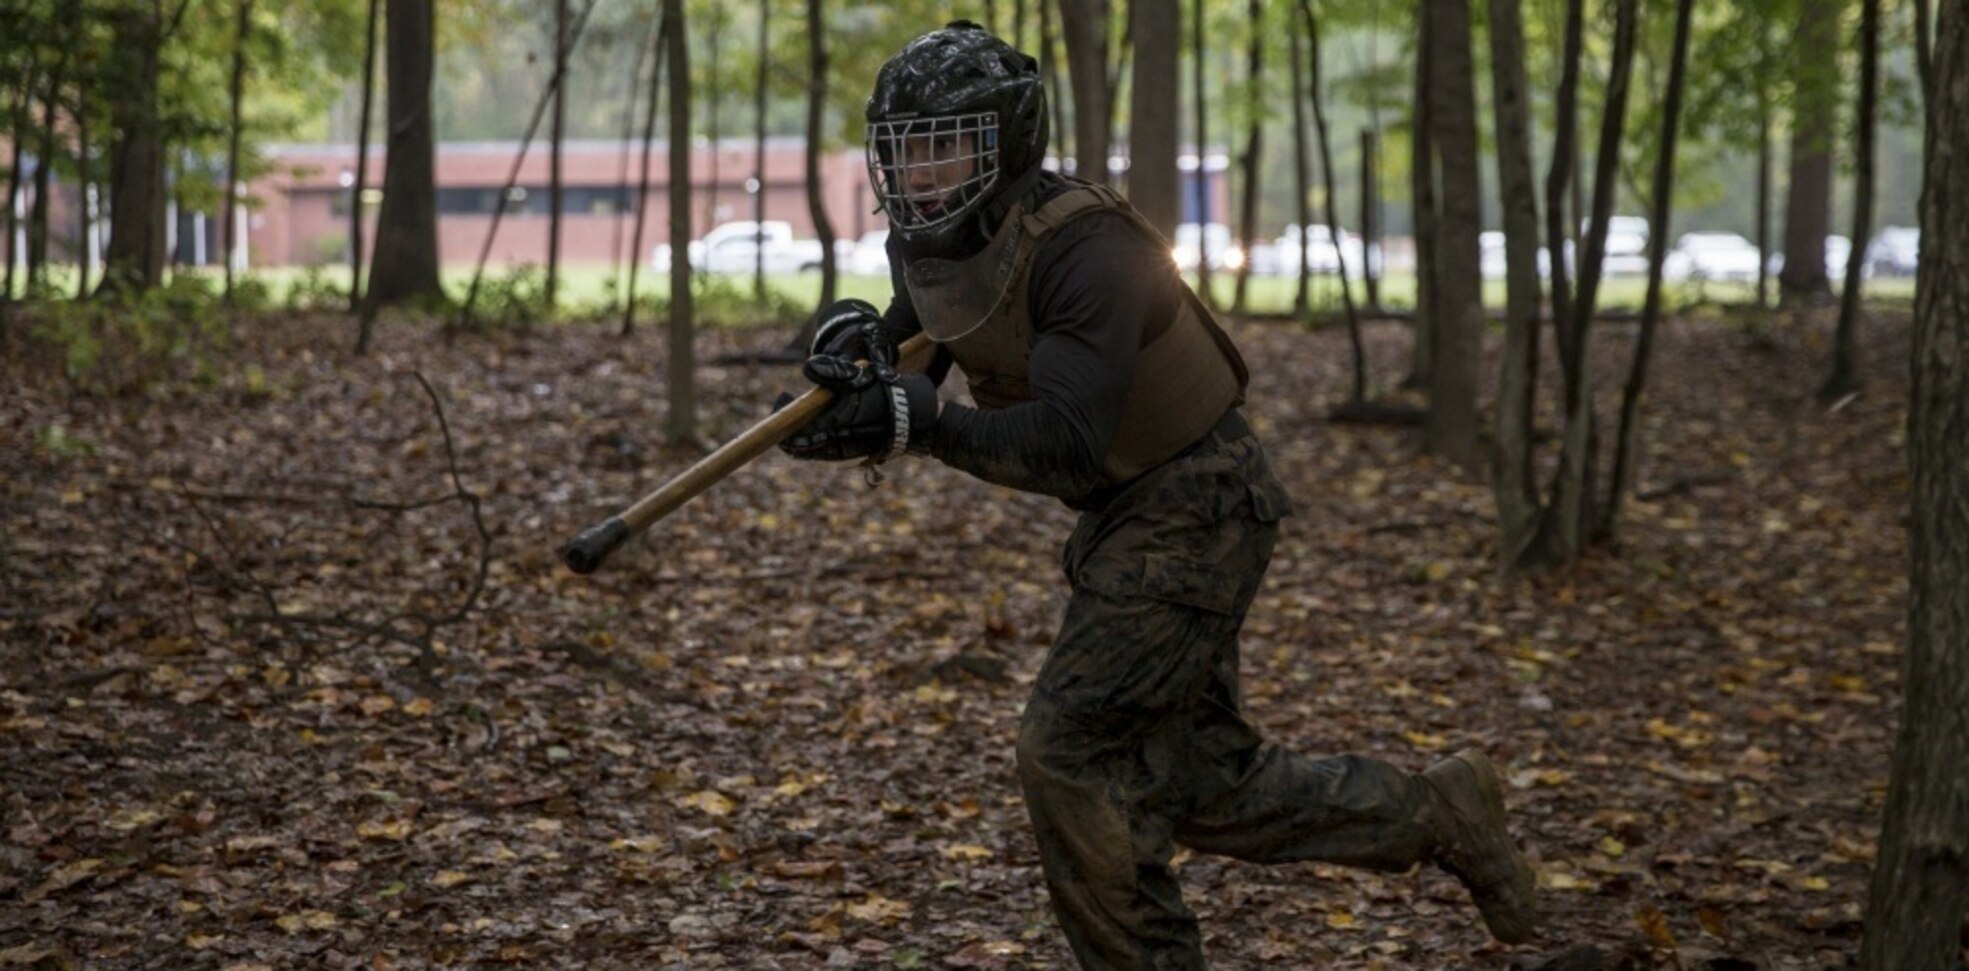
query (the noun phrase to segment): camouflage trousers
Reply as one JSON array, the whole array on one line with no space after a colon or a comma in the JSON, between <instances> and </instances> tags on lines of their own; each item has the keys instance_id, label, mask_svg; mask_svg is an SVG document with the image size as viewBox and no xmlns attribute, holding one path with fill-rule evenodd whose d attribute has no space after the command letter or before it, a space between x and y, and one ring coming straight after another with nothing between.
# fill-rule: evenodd
<instances>
[{"instance_id":1,"label":"camouflage trousers","mask_svg":"<svg viewBox=\"0 0 1969 971\"><path fill-rule=\"evenodd\" d=\"M1259 444L1233 412L1207 442L1130 484L1103 508L1082 516L1062 556L1073 596L1023 716L1018 742L1018 768L1054 911L1080 964L1090 971L1205 968L1197 924L1168 865L1176 845L1253 862L1322 861L1401 871L1421 860L1427 848L1422 779L1386 763L1353 755L1316 760L1265 742L1240 714L1238 633L1271 557L1278 523L1289 507Z\"/></svg>"}]
</instances>

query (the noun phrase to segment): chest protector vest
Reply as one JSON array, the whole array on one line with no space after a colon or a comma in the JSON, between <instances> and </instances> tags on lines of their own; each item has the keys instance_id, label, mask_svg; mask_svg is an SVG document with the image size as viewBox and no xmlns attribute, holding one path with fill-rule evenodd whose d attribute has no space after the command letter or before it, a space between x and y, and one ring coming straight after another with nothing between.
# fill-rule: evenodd
<instances>
[{"instance_id":1,"label":"chest protector vest","mask_svg":"<svg viewBox=\"0 0 1969 971\"><path fill-rule=\"evenodd\" d=\"M1077 218L1099 212L1121 213L1153 240L1162 236L1109 187L1077 183L1029 214L1021 204L1006 216L998 233L980 253L960 261L929 259L908 262L904 274L907 290L929 337L950 353L967 378L972 397L982 409L1001 408L1033 400L1028 367L1037 332L1030 314L1029 286L1033 259L1053 233ZM1145 326L1132 382L1125 395L1117 433L1101 463L1106 484L1121 483L1170 459L1207 433L1225 412L1242 402L1249 373L1235 346L1193 292L1184 285L1182 303L1168 319Z\"/></svg>"}]
</instances>

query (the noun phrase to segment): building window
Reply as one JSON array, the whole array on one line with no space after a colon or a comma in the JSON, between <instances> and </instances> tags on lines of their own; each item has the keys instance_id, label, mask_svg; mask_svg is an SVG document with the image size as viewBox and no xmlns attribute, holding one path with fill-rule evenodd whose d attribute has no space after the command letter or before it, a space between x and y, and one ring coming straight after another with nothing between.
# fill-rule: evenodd
<instances>
[{"instance_id":1,"label":"building window","mask_svg":"<svg viewBox=\"0 0 1969 971\"><path fill-rule=\"evenodd\" d=\"M628 201L634 192L612 186L570 186L563 189L564 213L571 216L592 215L614 215L628 211ZM437 208L440 215L491 215L501 191L499 187L445 187L437 190ZM512 215L545 216L549 213L549 194L546 186L516 186L506 192L506 213Z\"/></svg>"}]
</instances>

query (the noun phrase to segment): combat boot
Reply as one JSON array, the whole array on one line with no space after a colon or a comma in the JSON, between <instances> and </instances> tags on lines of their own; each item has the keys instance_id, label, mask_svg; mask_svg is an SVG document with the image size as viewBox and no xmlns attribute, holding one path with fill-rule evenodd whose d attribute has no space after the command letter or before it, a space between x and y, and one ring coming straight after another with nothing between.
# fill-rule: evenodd
<instances>
[{"instance_id":1,"label":"combat boot","mask_svg":"<svg viewBox=\"0 0 1969 971\"><path fill-rule=\"evenodd\" d=\"M1430 813L1430 859L1462 882L1471 894L1491 935L1506 944L1525 944L1536 936L1535 876L1506 831L1501 781L1490 760L1477 749L1466 749L1426 769L1423 776L1437 797Z\"/></svg>"}]
</instances>

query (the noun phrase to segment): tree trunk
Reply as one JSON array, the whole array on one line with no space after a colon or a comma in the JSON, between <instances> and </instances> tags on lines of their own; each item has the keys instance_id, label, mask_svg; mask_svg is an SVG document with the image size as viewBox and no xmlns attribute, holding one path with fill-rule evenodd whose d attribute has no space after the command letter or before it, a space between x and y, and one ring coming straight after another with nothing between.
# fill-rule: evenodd
<instances>
[{"instance_id":1,"label":"tree trunk","mask_svg":"<svg viewBox=\"0 0 1969 971\"><path fill-rule=\"evenodd\" d=\"M1969 465L1962 460L1963 431L1969 423L1969 272L1969 208L1958 189L1969 180L1969 6L1947 3L1937 24L1930 128L1926 140L1919 269L1916 290L1908 428L1910 573L1907 653L1900 682L1905 691L1858 963L1866 970L1961 967L1961 925L1969 903L1969 743L1969 502Z\"/></svg>"},{"instance_id":2,"label":"tree trunk","mask_svg":"<svg viewBox=\"0 0 1969 971\"><path fill-rule=\"evenodd\" d=\"M1365 353L1359 318L1352 294L1348 268L1343 245L1344 229L1338 217L1338 203L1330 141L1323 100L1323 41L1311 0L1300 0L1300 7L1305 23L1310 52L1309 95L1313 111L1325 198L1325 216L1336 252L1336 269L1341 291L1343 310L1349 334L1353 376L1352 403L1365 403L1367 383ZM1306 248L1302 230L1302 253Z\"/></svg>"},{"instance_id":3,"label":"tree trunk","mask_svg":"<svg viewBox=\"0 0 1969 971\"><path fill-rule=\"evenodd\" d=\"M1367 306L1378 314L1381 306L1380 281L1380 217L1378 167L1379 142L1378 129L1366 128L1361 131L1361 236L1364 256L1363 279Z\"/></svg>"},{"instance_id":4,"label":"tree trunk","mask_svg":"<svg viewBox=\"0 0 1969 971\"><path fill-rule=\"evenodd\" d=\"M1784 266L1779 276L1781 305L1824 303L1831 289L1825 269L1825 242L1829 229L1832 176L1832 145L1838 77L1838 16L1844 0L1802 0L1793 46L1793 115Z\"/></svg>"},{"instance_id":5,"label":"tree trunk","mask_svg":"<svg viewBox=\"0 0 1969 971\"><path fill-rule=\"evenodd\" d=\"M104 276L97 293L108 295L146 291L162 281L165 256L165 175L163 134L158 106L162 12L154 3L149 14L123 7L115 16L110 82L119 89L119 97L112 99L112 125L115 135L111 155L111 213L110 238L104 258Z\"/></svg>"},{"instance_id":6,"label":"tree trunk","mask_svg":"<svg viewBox=\"0 0 1969 971\"><path fill-rule=\"evenodd\" d=\"M1507 297L1506 326L1492 449L1492 482L1501 530L1500 565L1507 570L1522 569L1543 512L1533 478L1532 443L1539 346L1540 281L1537 266L1539 231L1530 129L1530 96L1520 0L1489 0L1489 25L1501 211L1505 238Z\"/></svg>"},{"instance_id":7,"label":"tree trunk","mask_svg":"<svg viewBox=\"0 0 1969 971\"><path fill-rule=\"evenodd\" d=\"M1551 289L1549 314L1563 369L1567 408L1570 413L1579 395L1572 351L1572 296L1567 245L1573 233L1568 224L1568 195L1571 183L1582 175L1574 170L1577 158L1578 90L1583 52L1584 0L1568 0L1565 22L1560 81L1555 110L1554 146L1545 186L1547 249Z\"/></svg>"},{"instance_id":8,"label":"tree trunk","mask_svg":"<svg viewBox=\"0 0 1969 971\"><path fill-rule=\"evenodd\" d=\"M48 222L49 218L52 163L58 150L56 125L58 108L74 41L63 42L43 96L43 120L40 132L40 145L34 179L34 201L28 228L28 279L31 287L39 287L47 283ZM24 129L16 134L16 139L25 140L27 133ZM72 22L67 18L63 18L64 29Z\"/></svg>"},{"instance_id":9,"label":"tree trunk","mask_svg":"<svg viewBox=\"0 0 1969 971\"><path fill-rule=\"evenodd\" d=\"M1210 223L1210 195L1206 169L1208 108L1205 90L1205 77L1208 49L1205 44L1205 0L1193 0L1190 24L1193 91L1192 104L1193 109L1196 165L1193 176L1192 189L1198 235L1197 291L1207 306L1215 310L1216 304L1210 261L1209 234L1207 230Z\"/></svg>"},{"instance_id":10,"label":"tree trunk","mask_svg":"<svg viewBox=\"0 0 1969 971\"><path fill-rule=\"evenodd\" d=\"M1760 310L1768 307L1770 247L1770 219L1772 176L1772 141L1770 129L1771 108L1768 96L1760 95L1759 102L1758 147L1756 198L1756 242L1758 250L1756 305Z\"/></svg>"},{"instance_id":11,"label":"tree trunk","mask_svg":"<svg viewBox=\"0 0 1969 971\"><path fill-rule=\"evenodd\" d=\"M365 48L359 117L356 167L350 202L350 256L351 282L349 296L351 313L359 312L363 293L362 278L365 227L363 197L367 190L368 164L371 129L371 115L375 84L376 35L380 0L369 0L365 26ZM365 348L369 345L368 320L361 325L365 331L358 339L358 345Z\"/></svg>"},{"instance_id":12,"label":"tree trunk","mask_svg":"<svg viewBox=\"0 0 1969 971\"><path fill-rule=\"evenodd\" d=\"M1307 320L1310 312L1310 249L1307 228L1311 221L1310 195L1309 152L1307 141L1305 101L1308 96L1302 50L1304 39L1301 30L1287 29L1287 36L1292 92L1291 98L1295 189L1295 222L1300 232L1299 265L1290 269L1297 277L1293 313L1296 319Z\"/></svg>"},{"instance_id":13,"label":"tree trunk","mask_svg":"<svg viewBox=\"0 0 1969 971\"><path fill-rule=\"evenodd\" d=\"M721 74L720 55L723 49L722 36L728 15L727 8L716 6L707 9L707 89L705 93L707 133L711 150L709 160L710 166L703 221L708 228L718 223L718 190L721 180L721 151L719 147L721 128L723 85Z\"/></svg>"},{"instance_id":14,"label":"tree trunk","mask_svg":"<svg viewBox=\"0 0 1969 971\"><path fill-rule=\"evenodd\" d=\"M1047 97L1054 157L1061 167L1065 168L1073 157L1069 151L1068 140L1073 133L1065 124L1065 100L1062 96L1060 73L1058 69L1058 39L1052 16L1053 4L1047 0L1038 0L1037 9L1040 49L1039 57L1041 74L1047 87Z\"/></svg>"},{"instance_id":15,"label":"tree trunk","mask_svg":"<svg viewBox=\"0 0 1969 971\"><path fill-rule=\"evenodd\" d=\"M377 236L363 313L372 318L383 307L423 298L441 298L436 226L433 127L431 108L431 84L434 54L434 0L388 0L387 11L386 58L388 131L383 195L377 223Z\"/></svg>"},{"instance_id":16,"label":"tree trunk","mask_svg":"<svg viewBox=\"0 0 1969 971\"><path fill-rule=\"evenodd\" d=\"M21 262L23 253L17 252L16 242L19 226L18 204L20 200L25 149L24 139L14 137L12 141L5 198L0 203L4 208L4 237L0 238L5 244L6 257L4 273L4 290L0 290L0 296L12 301L15 294L16 265ZM26 131L30 84L25 84L17 93L10 112L15 131Z\"/></svg>"},{"instance_id":17,"label":"tree trunk","mask_svg":"<svg viewBox=\"0 0 1969 971\"><path fill-rule=\"evenodd\" d=\"M1238 236L1246 257L1236 268L1233 303L1233 314L1241 316L1246 312L1251 264L1249 255L1257 237L1257 205L1259 197L1263 124L1263 48L1265 40L1264 15L1264 0L1248 0L1247 11L1250 32L1247 60L1249 127L1243 159L1243 189Z\"/></svg>"},{"instance_id":18,"label":"tree trunk","mask_svg":"<svg viewBox=\"0 0 1969 971\"><path fill-rule=\"evenodd\" d=\"M629 270L620 336L627 338L634 332L637 293L650 193L651 157L668 40L667 33L671 25L666 15L661 19L659 28L652 36L655 55L651 68L645 112L639 166L639 181ZM671 260L673 265L680 260L688 263L688 242L682 251L672 246Z\"/></svg>"},{"instance_id":19,"label":"tree trunk","mask_svg":"<svg viewBox=\"0 0 1969 971\"><path fill-rule=\"evenodd\" d=\"M1579 287L1571 314L1571 336L1569 342L1567 420L1557 485L1552 491L1552 511L1545 520L1548 558L1554 563L1576 560L1596 522L1593 506L1596 487L1598 437L1587 370L1586 352L1602 274L1605 244L1617 190L1619 154L1634 56L1639 0L1617 0L1616 26L1599 143L1595 156L1595 175L1590 226L1580 244Z\"/></svg>"},{"instance_id":20,"label":"tree trunk","mask_svg":"<svg viewBox=\"0 0 1969 971\"><path fill-rule=\"evenodd\" d=\"M693 441L697 435L693 303L691 284L692 267L685 257L691 237L691 169L690 108L691 96L684 0L664 0L665 57L667 61L669 129L669 233L673 256L670 269L670 311L666 373L668 388L667 440L674 444ZM821 47L817 21L820 0L810 0L809 15L815 49ZM822 226L823 247L831 247L831 231ZM826 286L831 286L831 256L824 251L824 265L829 267ZM821 77L825 63L824 58L816 64L816 75ZM810 140L816 134L810 124Z\"/></svg>"},{"instance_id":21,"label":"tree trunk","mask_svg":"<svg viewBox=\"0 0 1969 971\"><path fill-rule=\"evenodd\" d=\"M1833 356L1829 374L1816 393L1821 402L1830 403L1855 391L1859 384L1855 360L1859 305L1864 286L1862 274L1872 229L1877 112L1880 0L1862 0L1861 53L1861 79L1856 116L1855 196L1850 248L1841 291L1840 311L1833 341Z\"/></svg>"},{"instance_id":22,"label":"tree trunk","mask_svg":"<svg viewBox=\"0 0 1969 971\"><path fill-rule=\"evenodd\" d=\"M1600 527L1601 535L1610 535L1617 526L1621 508L1632 477L1633 453L1638 432L1638 406L1644 389L1660 312L1663 269L1670 231L1677 145L1695 0L1678 0L1670 70L1663 108L1662 129L1652 191L1649 248L1649 278L1627 382L1624 388L1607 503Z\"/></svg>"},{"instance_id":23,"label":"tree trunk","mask_svg":"<svg viewBox=\"0 0 1969 971\"><path fill-rule=\"evenodd\" d=\"M93 239L98 210L92 197L95 190L90 156L92 150L88 124L87 93L89 86L84 83L79 85L77 109L75 115L77 147L77 184L79 197L78 254L78 273L74 299L79 301L87 298L95 257Z\"/></svg>"},{"instance_id":24,"label":"tree trunk","mask_svg":"<svg viewBox=\"0 0 1969 971\"><path fill-rule=\"evenodd\" d=\"M1129 4L1130 34L1139 39L1133 56L1127 193L1134 208L1167 239L1173 239L1180 217L1177 170L1178 68L1178 43L1181 16L1177 0L1134 0Z\"/></svg>"},{"instance_id":25,"label":"tree trunk","mask_svg":"<svg viewBox=\"0 0 1969 971\"><path fill-rule=\"evenodd\" d=\"M547 312L551 315L557 303L564 206L563 191L563 156L566 108L566 81L569 58L568 0L554 0L554 18L556 42L554 56L554 74L558 81L554 86L550 132L549 167L549 216L545 282L543 296Z\"/></svg>"},{"instance_id":26,"label":"tree trunk","mask_svg":"<svg viewBox=\"0 0 1969 971\"><path fill-rule=\"evenodd\" d=\"M1416 266L1413 363L1404 386L1425 387L1430 385L1434 353L1434 329L1437 304L1435 270L1437 263L1437 166L1433 135L1432 74L1437 70L1427 52L1432 51L1432 3L1417 4L1416 78L1411 111L1411 207Z\"/></svg>"},{"instance_id":27,"label":"tree trunk","mask_svg":"<svg viewBox=\"0 0 1969 971\"><path fill-rule=\"evenodd\" d=\"M661 18L646 19L647 29L642 42L636 45L634 59L626 79L627 96L623 116L622 146L618 168L617 189L622 200L641 199L640 195L632 195L629 177L629 161L634 155L637 112L644 91L643 70L646 59L653 49L661 45L657 23ZM615 280L620 281L623 259L623 240L624 224L630 213L625 208L614 221L611 251L615 265ZM627 259L628 266L632 274L643 258L639 252L641 243L639 238ZM651 98L656 97L658 86L653 80L647 87ZM640 178L647 179L647 149ZM634 205L637 219L641 219L641 204ZM631 325L625 324L625 335Z\"/></svg>"},{"instance_id":28,"label":"tree trunk","mask_svg":"<svg viewBox=\"0 0 1969 971\"><path fill-rule=\"evenodd\" d=\"M1481 470L1482 452L1478 436L1477 395L1478 338L1483 321L1479 234L1481 228L1472 27L1469 0L1425 0L1431 7L1431 115L1441 167L1441 219L1435 265L1434 349L1424 439L1428 450L1473 473Z\"/></svg>"},{"instance_id":29,"label":"tree trunk","mask_svg":"<svg viewBox=\"0 0 1969 971\"><path fill-rule=\"evenodd\" d=\"M819 161L822 148L827 92L828 51L826 47L822 0L807 0L807 29L809 34L810 66L806 128L806 184L809 210L821 248L822 281L819 307L825 307L836 299L838 273L834 251L835 233L824 204L823 186L819 175ZM817 314L804 328L798 346L805 349L810 342L811 330L817 323Z\"/></svg>"},{"instance_id":30,"label":"tree trunk","mask_svg":"<svg viewBox=\"0 0 1969 971\"><path fill-rule=\"evenodd\" d=\"M755 156L753 198L753 219L756 226L764 221L764 207L766 196L766 169L767 109L770 75L770 27L771 0L760 0L756 55L757 71L755 94ZM767 295L767 285L764 272L763 247L755 246L754 284L756 300L763 305Z\"/></svg>"},{"instance_id":31,"label":"tree trunk","mask_svg":"<svg viewBox=\"0 0 1969 971\"><path fill-rule=\"evenodd\" d=\"M1924 110L1931 110L1935 99L1933 59L1930 6L1928 0L1912 0L1911 11L1914 21L1914 31L1916 50L1917 77L1921 91L1921 99Z\"/></svg>"},{"instance_id":32,"label":"tree trunk","mask_svg":"<svg viewBox=\"0 0 1969 971\"><path fill-rule=\"evenodd\" d=\"M1110 102L1114 96L1108 80L1108 28L1109 12L1107 0L1058 0L1073 103L1075 162L1074 174L1081 179L1101 183L1110 182L1108 166Z\"/></svg>"},{"instance_id":33,"label":"tree trunk","mask_svg":"<svg viewBox=\"0 0 1969 971\"><path fill-rule=\"evenodd\" d=\"M225 235L223 300L230 305L232 300L234 281L234 255L240 242L236 237L236 210L239 188L239 169L243 128L243 88L246 71L246 45L249 38L253 0L238 0L236 29L230 91L231 121L224 203Z\"/></svg>"}]
</instances>

